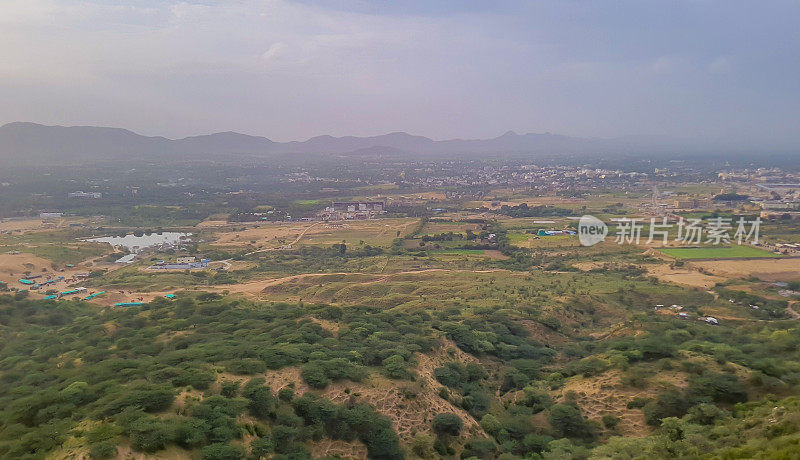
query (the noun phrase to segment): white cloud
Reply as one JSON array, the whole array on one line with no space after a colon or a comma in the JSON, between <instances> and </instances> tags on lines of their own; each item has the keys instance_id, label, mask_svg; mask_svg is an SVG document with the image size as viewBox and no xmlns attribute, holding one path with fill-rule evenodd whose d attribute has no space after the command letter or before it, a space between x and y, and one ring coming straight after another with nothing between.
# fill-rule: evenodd
<instances>
[{"instance_id":1,"label":"white cloud","mask_svg":"<svg viewBox=\"0 0 800 460\"><path fill-rule=\"evenodd\" d=\"M671 55L665 55L657 58L651 62L648 66L649 71L657 75L662 75L676 72L686 68L687 64L685 60L681 56Z\"/></svg>"},{"instance_id":2,"label":"white cloud","mask_svg":"<svg viewBox=\"0 0 800 460\"><path fill-rule=\"evenodd\" d=\"M264 52L261 57L265 62L267 64L273 63L276 60L278 60L286 54L288 47L283 42L278 42L271 45L270 46L267 51Z\"/></svg>"},{"instance_id":3,"label":"white cloud","mask_svg":"<svg viewBox=\"0 0 800 460\"><path fill-rule=\"evenodd\" d=\"M730 59L726 56L719 56L709 63L708 67L710 72L714 74L724 74L729 73L732 69L732 63Z\"/></svg>"}]
</instances>

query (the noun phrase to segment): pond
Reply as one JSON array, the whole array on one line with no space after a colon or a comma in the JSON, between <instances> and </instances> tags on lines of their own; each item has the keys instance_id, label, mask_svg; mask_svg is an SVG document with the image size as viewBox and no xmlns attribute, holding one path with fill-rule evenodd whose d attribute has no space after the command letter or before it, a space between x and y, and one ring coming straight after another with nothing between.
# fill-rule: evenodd
<instances>
[{"instance_id":1,"label":"pond","mask_svg":"<svg viewBox=\"0 0 800 460\"><path fill-rule=\"evenodd\" d=\"M115 247L122 247L131 252L135 253L146 248L162 246L177 246L185 239L191 236L191 233L169 232L163 232L159 234L155 233L138 236L131 234L123 236L113 236L94 238L83 240L86 242L93 242L108 243Z\"/></svg>"}]
</instances>

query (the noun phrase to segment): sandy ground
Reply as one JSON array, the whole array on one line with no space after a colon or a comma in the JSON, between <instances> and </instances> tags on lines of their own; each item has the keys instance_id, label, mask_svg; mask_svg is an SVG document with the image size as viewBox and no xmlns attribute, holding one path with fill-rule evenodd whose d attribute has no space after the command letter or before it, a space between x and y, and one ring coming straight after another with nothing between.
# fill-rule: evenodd
<instances>
[{"instance_id":1,"label":"sandy ground","mask_svg":"<svg viewBox=\"0 0 800 460\"><path fill-rule=\"evenodd\" d=\"M229 231L216 234L216 240L211 244L220 245L247 245L254 241L258 244L268 242L273 242L278 239L286 239L288 243L310 227L314 223L308 222L282 222L271 224L249 224L245 223L240 225L242 227L248 227L244 231Z\"/></svg>"},{"instance_id":2,"label":"sandy ground","mask_svg":"<svg viewBox=\"0 0 800 460\"><path fill-rule=\"evenodd\" d=\"M36 230L40 229L45 225L41 219L27 219L25 220L8 220L0 221L0 231L23 231Z\"/></svg>"},{"instance_id":3,"label":"sandy ground","mask_svg":"<svg viewBox=\"0 0 800 460\"><path fill-rule=\"evenodd\" d=\"M646 267L649 275L654 276L662 281L670 282L691 287L697 287L705 289L711 289L715 284L727 280L723 277L704 274L690 268L672 268L668 265L650 265Z\"/></svg>"},{"instance_id":4,"label":"sandy ground","mask_svg":"<svg viewBox=\"0 0 800 460\"><path fill-rule=\"evenodd\" d=\"M54 278L60 276L68 279L73 277L77 273L83 273L87 272L91 269L80 264L72 268L67 268L62 271L54 271L51 267L52 261L27 253L21 253L19 254L0 254L0 281L7 283L9 287L24 288L28 288L17 281L25 276L24 272L29 271L32 276L37 275L45 275L41 278L37 278L36 281L46 278L46 274ZM66 283L62 281L56 284L52 289L57 289L66 288Z\"/></svg>"},{"instance_id":5,"label":"sandy ground","mask_svg":"<svg viewBox=\"0 0 800 460\"><path fill-rule=\"evenodd\" d=\"M46 280L49 274L53 279L62 275L65 279L36 291L31 291L33 298L40 298L45 295L45 291L53 289L59 291L64 291L81 285L81 281L71 282L66 281L73 278L75 274L88 272L92 269L100 268L111 271L122 267L120 265L108 264L97 265L97 259L90 259L71 268L55 271L51 267L51 261L28 253L18 254L0 254L0 280L6 283L11 288L26 289L30 287L19 283L19 279L25 277L24 272L29 270L32 275L44 275L40 278L33 279L38 282ZM149 301L156 297L164 295L168 292L158 293L120 293L120 289L112 290L92 301L104 305L112 305L117 302L137 301L141 297L145 301ZM77 297L83 298L91 293L106 290L102 287L76 294ZM86 263L91 263L91 266L86 266ZM42 268L47 268L43 273ZM32 269L29 265L33 265Z\"/></svg>"},{"instance_id":6,"label":"sandy ground","mask_svg":"<svg viewBox=\"0 0 800 460\"><path fill-rule=\"evenodd\" d=\"M10 276L13 272L13 276L21 275L24 271L29 271L35 274L41 273L42 267L51 272L51 261L31 254L23 253L19 254L0 254L0 279L5 276Z\"/></svg>"},{"instance_id":7,"label":"sandy ground","mask_svg":"<svg viewBox=\"0 0 800 460\"><path fill-rule=\"evenodd\" d=\"M33 219L0 219L0 232L24 232L50 230L56 228L64 228L73 223L90 224L93 219L82 217L68 217L64 218L42 219L37 218Z\"/></svg>"},{"instance_id":8,"label":"sandy ground","mask_svg":"<svg viewBox=\"0 0 800 460\"><path fill-rule=\"evenodd\" d=\"M687 262L687 266L700 268L715 275L733 278L746 278L753 276L765 281L792 281L800 279L800 258L785 259L732 260L716 261L707 261Z\"/></svg>"},{"instance_id":9,"label":"sandy ground","mask_svg":"<svg viewBox=\"0 0 800 460\"><path fill-rule=\"evenodd\" d=\"M571 264L576 268L582 271L589 271L598 268L600 268L606 263L602 262L578 262L578 263Z\"/></svg>"}]
</instances>

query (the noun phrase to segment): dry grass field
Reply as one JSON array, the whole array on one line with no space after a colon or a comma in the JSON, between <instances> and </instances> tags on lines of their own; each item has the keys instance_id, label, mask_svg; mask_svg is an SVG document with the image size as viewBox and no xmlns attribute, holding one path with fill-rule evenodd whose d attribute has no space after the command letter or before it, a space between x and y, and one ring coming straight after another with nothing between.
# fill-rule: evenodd
<instances>
[{"instance_id":1,"label":"dry grass field","mask_svg":"<svg viewBox=\"0 0 800 460\"><path fill-rule=\"evenodd\" d=\"M800 278L800 258L782 258L780 259L741 260L699 261L687 262L687 265L702 269L717 276L721 276L731 278L743 278L756 277L765 281L794 281Z\"/></svg>"},{"instance_id":2,"label":"dry grass field","mask_svg":"<svg viewBox=\"0 0 800 460\"><path fill-rule=\"evenodd\" d=\"M361 242L375 246L388 246L400 231L400 236L406 236L418 223L419 219L376 219L363 221L311 222L297 222L245 223L238 225L216 226L206 223L205 229L214 229L212 245L230 247L253 247L259 249L279 248L286 245L331 245L344 241L348 244L357 244Z\"/></svg>"}]
</instances>

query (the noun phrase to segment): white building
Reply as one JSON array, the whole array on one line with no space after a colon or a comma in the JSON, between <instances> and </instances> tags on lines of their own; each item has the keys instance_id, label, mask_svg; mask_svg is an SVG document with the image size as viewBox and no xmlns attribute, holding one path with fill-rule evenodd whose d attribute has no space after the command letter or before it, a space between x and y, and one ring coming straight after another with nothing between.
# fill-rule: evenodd
<instances>
[{"instance_id":1,"label":"white building","mask_svg":"<svg viewBox=\"0 0 800 460\"><path fill-rule=\"evenodd\" d=\"M98 199L102 198L102 193L98 192L90 192L77 191L68 193L68 198L89 198Z\"/></svg>"}]
</instances>

